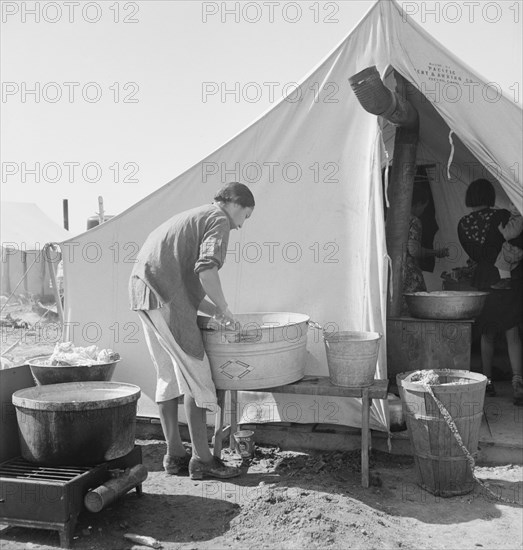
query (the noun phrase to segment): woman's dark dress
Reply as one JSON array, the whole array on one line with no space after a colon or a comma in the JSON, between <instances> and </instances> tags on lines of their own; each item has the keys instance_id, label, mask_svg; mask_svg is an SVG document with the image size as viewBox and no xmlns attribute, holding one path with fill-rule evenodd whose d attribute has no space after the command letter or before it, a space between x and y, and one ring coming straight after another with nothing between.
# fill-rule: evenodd
<instances>
[{"instance_id":1,"label":"woman's dark dress","mask_svg":"<svg viewBox=\"0 0 523 550\"><path fill-rule=\"evenodd\" d=\"M490 287L500 280L499 272L494 264L504 242L504 238L497 228L500 223L505 225L509 218L510 214L507 210L485 208L479 211L475 211L460 219L458 226L458 237L464 250L477 265L472 282L473 286L479 290L490 292L483 310L477 321L478 326L482 332L490 332L505 331L517 325L521 321L522 309L519 293L516 289L506 290L494 290Z\"/></svg>"}]
</instances>

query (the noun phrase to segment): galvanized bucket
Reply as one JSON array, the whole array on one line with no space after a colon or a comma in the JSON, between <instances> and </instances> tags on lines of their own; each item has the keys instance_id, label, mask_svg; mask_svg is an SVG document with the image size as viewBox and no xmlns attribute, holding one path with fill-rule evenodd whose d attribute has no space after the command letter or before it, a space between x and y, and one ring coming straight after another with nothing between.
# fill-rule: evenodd
<instances>
[{"instance_id":1,"label":"galvanized bucket","mask_svg":"<svg viewBox=\"0 0 523 550\"><path fill-rule=\"evenodd\" d=\"M324 332L323 336L326 350L330 381L335 385L347 387L366 387L372 385L374 379L379 349L381 334L374 332L345 331L329 334Z\"/></svg>"}]
</instances>

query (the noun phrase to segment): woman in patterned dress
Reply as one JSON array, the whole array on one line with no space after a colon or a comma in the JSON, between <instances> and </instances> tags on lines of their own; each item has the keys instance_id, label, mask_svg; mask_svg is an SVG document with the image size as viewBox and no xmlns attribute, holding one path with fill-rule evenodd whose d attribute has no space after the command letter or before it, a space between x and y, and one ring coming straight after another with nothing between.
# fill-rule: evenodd
<instances>
[{"instance_id":1,"label":"woman in patterned dress","mask_svg":"<svg viewBox=\"0 0 523 550\"><path fill-rule=\"evenodd\" d=\"M465 203L472 211L458 222L458 236L463 249L477 265L472 282L473 286L479 290L489 292L483 311L476 321L481 333L481 354L483 373L488 378L487 395L495 395L495 390L491 380L495 333L504 332L506 337L509 358L513 374L514 404L523 406L522 353L522 345L518 327L522 317L522 306L516 288L499 290L491 288L500 281L499 270L494 266L505 239L497 227L501 224L503 227L511 216L508 210L494 208L496 197L493 185L487 179L479 179L471 182L466 192Z\"/></svg>"}]
</instances>

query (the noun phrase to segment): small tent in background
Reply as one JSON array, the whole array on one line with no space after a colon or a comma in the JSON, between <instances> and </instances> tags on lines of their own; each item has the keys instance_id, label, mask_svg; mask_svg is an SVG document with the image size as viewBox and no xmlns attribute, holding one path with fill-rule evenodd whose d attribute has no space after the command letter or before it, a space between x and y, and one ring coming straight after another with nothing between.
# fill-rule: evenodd
<instances>
[{"instance_id":1,"label":"small tent in background","mask_svg":"<svg viewBox=\"0 0 523 550\"><path fill-rule=\"evenodd\" d=\"M2 295L21 294L29 294L38 295L43 299L54 296L48 262L43 254L44 246L48 243L58 243L68 238L68 231L62 228L51 219L34 203L8 202L1 202L1 209L1 284L0 289ZM48 254L50 260L56 265L60 259L59 254Z\"/></svg>"},{"instance_id":2,"label":"small tent in background","mask_svg":"<svg viewBox=\"0 0 523 550\"><path fill-rule=\"evenodd\" d=\"M239 232L233 231L221 279L232 312L285 311L305 313L323 326L338 326L342 330L368 330L386 333L388 265L385 235L382 169L391 162L395 128L363 110L347 80L367 67L375 66L389 88L394 88L397 74L410 84L408 100L418 109L420 124L417 166L424 166L433 196L438 230L435 240L453 248L452 258L438 264L429 288L442 288L437 273L464 264L467 258L459 243L456 226L465 209L466 186L478 176L495 180L500 205L509 198L521 207L523 195L519 170L522 164L522 113L520 108L423 30L392 0L378 0L341 44L301 81L298 89L209 156L120 215L65 244L64 253L66 325L77 346L94 344L119 350L123 359L114 377L141 386L140 414L157 415L154 399L155 375L136 313L128 310L128 281L136 253L151 230L180 211L210 202L216 190L228 181L238 180L250 186L257 200L253 216ZM312 407L309 399L294 395L247 393L240 397L242 422L272 422L333 423L360 426L362 404L356 399L317 398ZM306 374L327 374L326 357L320 331L310 329ZM388 430L387 409L381 400L373 400L371 428ZM376 377L387 378L386 339L382 339Z\"/></svg>"}]
</instances>

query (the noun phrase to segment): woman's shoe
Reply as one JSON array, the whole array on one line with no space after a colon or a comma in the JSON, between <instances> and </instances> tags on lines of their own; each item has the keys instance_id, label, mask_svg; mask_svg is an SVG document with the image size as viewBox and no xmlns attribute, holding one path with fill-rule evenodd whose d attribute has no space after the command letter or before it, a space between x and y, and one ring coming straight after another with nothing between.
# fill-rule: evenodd
<instances>
[{"instance_id":1,"label":"woman's shoe","mask_svg":"<svg viewBox=\"0 0 523 550\"><path fill-rule=\"evenodd\" d=\"M492 285L491 284L491 289L498 290L510 290L512 286L511 283L511 279L509 278L503 278L505 279L500 279L500 281Z\"/></svg>"},{"instance_id":2,"label":"woman's shoe","mask_svg":"<svg viewBox=\"0 0 523 550\"><path fill-rule=\"evenodd\" d=\"M221 479L226 479L238 476L241 474L240 468L226 466L222 460L214 456L212 461L207 463L199 460L193 457L190 461L189 466L189 472L191 480L200 480L206 477L211 477Z\"/></svg>"},{"instance_id":3,"label":"woman's shoe","mask_svg":"<svg viewBox=\"0 0 523 550\"><path fill-rule=\"evenodd\" d=\"M490 379L487 379L486 391L486 395L492 397L496 396L497 394L494 385Z\"/></svg>"},{"instance_id":4,"label":"woman's shoe","mask_svg":"<svg viewBox=\"0 0 523 550\"><path fill-rule=\"evenodd\" d=\"M166 454L163 459L163 466L166 473L170 475L177 475L180 473L186 473L192 456L191 453L186 453L186 456L171 456Z\"/></svg>"}]
</instances>

